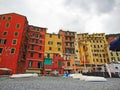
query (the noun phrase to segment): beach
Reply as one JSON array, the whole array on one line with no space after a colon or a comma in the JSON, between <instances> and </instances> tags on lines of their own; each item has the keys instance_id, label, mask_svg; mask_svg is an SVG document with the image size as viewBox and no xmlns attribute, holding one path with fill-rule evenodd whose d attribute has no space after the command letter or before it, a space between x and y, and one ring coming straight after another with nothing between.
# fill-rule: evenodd
<instances>
[{"instance_id":1,"label":"beach","mask_svg":"<svg viewBox=\"0 0 120 90\"><path fill-rule=\"evenodd\" d=\"M24 78L11 78L7 76L0 76L0 90L120 90L120 78L107 78L107 81L105 82L92 82L82 81L78 79L68 78L67 78L60 76L61 77L45 76L34 77Z\"/></svg>"}]
</instances>

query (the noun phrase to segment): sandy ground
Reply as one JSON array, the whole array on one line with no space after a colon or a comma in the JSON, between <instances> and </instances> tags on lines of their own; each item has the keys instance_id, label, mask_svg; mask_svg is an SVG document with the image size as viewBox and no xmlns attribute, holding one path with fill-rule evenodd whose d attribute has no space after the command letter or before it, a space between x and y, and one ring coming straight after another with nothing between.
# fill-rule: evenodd
<instances>
[{"instance_id":1,"label":"sandy ground","mask_svg":"<svg viewBox=\"0 0 120 90\"><path fill-rule=\"evenodd\" d=\"M38 77L22 78L18 78L12 79L7 76L0 76L0 90L120 90L120 78L107 78L107 82L89 82L83 81L76 79L69 78L59 77L42 76Z\"/></svg>"}]
</instances>

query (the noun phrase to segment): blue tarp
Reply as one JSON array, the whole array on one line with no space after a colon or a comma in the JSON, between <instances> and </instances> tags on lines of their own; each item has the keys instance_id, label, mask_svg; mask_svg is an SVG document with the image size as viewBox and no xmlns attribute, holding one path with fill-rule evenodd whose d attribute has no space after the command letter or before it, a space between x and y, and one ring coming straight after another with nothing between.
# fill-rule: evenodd
<instances>
[{"instance_id":1,"label":"blue tarp","mask_svg":"<svg viewBox=\"0 0 120 90\"><path fill-rule=\"evenodd\" d=\"M110 43L110 50L115 51L120 51L120 38L119 38L114 41Z\"/></svg>"}]
</instances>

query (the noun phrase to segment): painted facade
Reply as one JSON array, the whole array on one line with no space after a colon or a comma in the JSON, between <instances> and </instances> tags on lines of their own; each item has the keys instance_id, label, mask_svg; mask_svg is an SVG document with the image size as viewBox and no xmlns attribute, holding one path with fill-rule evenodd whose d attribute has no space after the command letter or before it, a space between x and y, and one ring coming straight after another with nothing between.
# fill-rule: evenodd
<instances>
[{"instance_id":1,"label":"painted facade","mask_svg":"<svg viewBox=\"0 0 120 90\"><path fill-rule=\"evenodd\" d=\"M101 66L107 63L115 62L116 63L120 62L120 52L115 52L109 51L109 43L115 39L114 37L109 38L107 43L107 41L105 35L105 33L97 33L91 34L85 33L77 34L76 32L59 30L59 34L51 33L46 33L47 31L46 30L48 29L44 28L30 25L29 26L26 17L15 13L8 13L10 14L6 14L0 15L0 68L7 68L11 70L10 72L4 72L7 73L26 73L24 72L31 73L48 74L52 74L53 71L58 71L60 75L66 72L72 73L86 69L90 71L96 66ZM0 73L1 75L1 70Z\"/></svg>"},{"instance_id":2,"label":"painted facade","mask_svg":"<svg viewBox=\"0 0 120 90\"><path fill-rule=\"evenodd\" d=\"M81 64L84 64L81 66L84 66L84 68L90 67L91 68L93 66L97 66L95 65L99 66L104 64L107 63L111 62L109 51L109 49L108 44L106 40L105 35L104 33L98 33L100 34L95 33L97 34L91 34L86 33L82 34L78 34L79 43L79 47L80 55L81 59L80 57Z\"/></svg>"},{"instance_id":3,"label":"painted facade","mask_svg":"<svg viewBox=\"0 0 120 90\"><path fill-rule=\"evenodd\" d=\"M63 38L61 39L63 39L62 42L63 50L64 64L64 71L67 72L72 73L76 71L75 64L75 42L74 44L75 40L75 32L67 31L60 30L59 33Z\"/></svg>"},{"instance_id":4,"label":"painted facade","mask_svg":"<svg viewBox=\"0 0 120 90\"><path fill-rule=\"evenodd\" d=\"M120 61L120 51L110 51L110 54L111 62L115 63L119 63Z\"/></svg>"},{"instance_id":5,"label":"painted facade","mask_svg":"<svg viewBox=\"0 0 120 90\"><path fill-rule=\"evenodd\" d=\"M27 43L26 38L27 38L28 22L25 16L20 15L15 13L8 13L10 14L6 14L0 15L0 68L6 68L11 69L11 74L18 73L24 73L25 71L24 66L25 68L26 53L27 49L27 45L26 45Z\"/></svg>"},{"instance_id":6,"label":"painted facade","mask_svg":"<svg viewBox=\"0 0 120 90\"><path fill-rule=\"evenodd\" d=\"M45 42L45 51L44 56L45 54L44 63L44 74L47 75L45 74L50 74L54 71L56 66L58 66L58 60L59 62L63 60L62 55L63 55L62 40L62 36L61 36L58 34L53 34L55 33L51 34L47 33L46 35ZM59 74L63 73L62 70L62 68L57 68L55 69L59 71ZM56 56L57 55L59 56Z\"/></svg>"},{"instance_id":7,"label":"painted facade","mask_svg":"<svg viewBox=\"0 0 120 90\"><path fill-rule=\"evenodd\" d=\"M43 72L43 66L44 58L44 54L45 40L46 28L39 27L33 26L30 25L29 27L28 34L28 38L29 36L28 40L28 44L27 48L28 46L27 51L28 51L27 53L26 68L26 72L33 73L37 73L42 74Z\"/></svg>"}]
</instances>

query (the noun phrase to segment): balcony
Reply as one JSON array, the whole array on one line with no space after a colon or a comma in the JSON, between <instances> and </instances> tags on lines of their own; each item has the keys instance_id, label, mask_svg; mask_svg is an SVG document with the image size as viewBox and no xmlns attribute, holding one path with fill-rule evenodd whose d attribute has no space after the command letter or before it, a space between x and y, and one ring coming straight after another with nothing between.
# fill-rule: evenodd
<instances>
[{"instance_id":1,"label":"balcony","mask_svg":"<svg viewBox=\"0 0 120 90\"><path fill-rule=\"evenodd\" d=\"M40 31L38 30L30 30L30 32L36 32L40 33Z\"/></svg>"},{"instance_id":2,"label":"balcony","mask_svg":"<svg viewBox=\"0 0 120 90\"><path fill-rule=\"evenodd\" d=\"M75 39L66 39L65 42L75 42Z\"/></svg>"},{"instance_id":3,"label":"balcony","mask_svg":"<svg viewBox=\"0 0 120 90\"><path fill-rule=\"evenodd\" d=\"M29 42L28 44L36 45L39 46L43 46L43 44L41 44Z\"/></svg>"},{"instance_id":4,"label":"balcony","mask_svg":"<svg viewBox=\"0 0 120 90\"><path fill-rule=\"evenodd\" d=\"M72 46L68 45L69 46L65 46L65 48L70 48L74 49L76 47Z\"/></svg>"},{"instance_id":5,"label":"balcony","mask_svg":"<svg viewBox=\"0 0 120 90\"><path fill-rule=\"evenodd\" d=\"M44 53L39 50L30 50L29 48L28 52L33 52L40 53Z\"/></svg>"}]
</instances>

